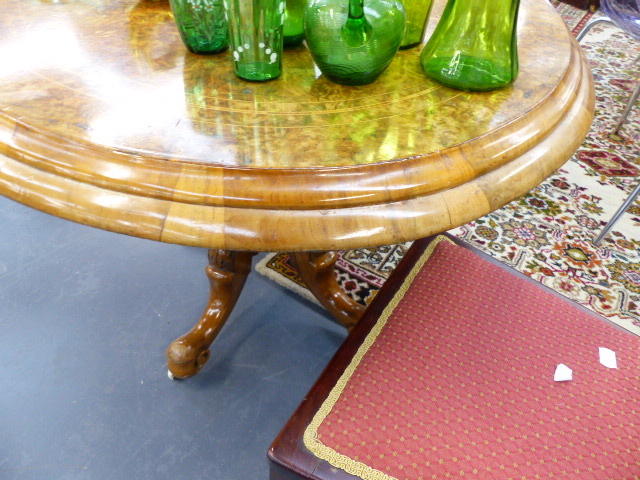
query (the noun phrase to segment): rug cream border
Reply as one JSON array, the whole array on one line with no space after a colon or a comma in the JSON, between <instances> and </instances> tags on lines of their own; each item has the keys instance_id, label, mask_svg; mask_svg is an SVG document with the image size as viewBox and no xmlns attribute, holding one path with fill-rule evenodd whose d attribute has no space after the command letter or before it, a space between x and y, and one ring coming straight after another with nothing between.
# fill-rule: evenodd
<instances>
[{"instance_id":1,"label":"rug cream border","mask_svg":"<svg viewBox=\"0 0 640 480\"><path fill-rule=\"evenodd\" d=\"M269 253L255 265L255 270L259 273L277 284L282 286L311 302L320 305L319 301L315 297L307 288L302 287L279 272L269 268L268 264L278 253Z\"/></svg>"}]
</instances>

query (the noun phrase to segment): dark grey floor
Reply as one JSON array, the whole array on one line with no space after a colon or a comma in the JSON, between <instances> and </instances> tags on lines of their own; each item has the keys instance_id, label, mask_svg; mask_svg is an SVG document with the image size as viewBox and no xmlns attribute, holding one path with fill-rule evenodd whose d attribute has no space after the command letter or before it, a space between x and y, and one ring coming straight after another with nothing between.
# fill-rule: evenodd
<instances>
[{"instance_id":1,"label":"dark grey floor","mask_svg":"<svg viewBox=\"0 0 640 480\"><path fill-rule=\"evenodd\" d=\"M266 454L269 445L344 338L346 332L318 308L253 273L230 320L214 344L211 360L197 377L182 381L170 381L166 375L165 350L168 343L189 329L202 313L209 292L205 274L206 250L153 242L102 231L49 216L0 197L0 480L126 480L163 479L260 480L269 478Z\"/></svg>"}]
</instances>

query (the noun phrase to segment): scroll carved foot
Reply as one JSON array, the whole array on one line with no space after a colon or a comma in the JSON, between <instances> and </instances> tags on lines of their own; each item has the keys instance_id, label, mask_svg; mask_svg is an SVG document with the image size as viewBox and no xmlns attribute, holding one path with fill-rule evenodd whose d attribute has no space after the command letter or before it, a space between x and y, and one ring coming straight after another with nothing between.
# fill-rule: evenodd
<instances>
[{"instance_id":1,"label":"scroll carved foot","mask_svg":"<svg viewBox=\"0 0 640 480\"><path fill-rule=\"evenodd\" d=\"M301 277L309 289L325 308L335 317L338 322L349 329L353 328L363 314L366 307L360 304L347 295L337 282L334 271L334 265L338 258L337 252L296 252L291 255L295 265Z\"/></svg>"},{"instance_id":2,"label":"scroll carved foot","mask_svg":"<svg viewBox=\"0 0 640 480\"><path fill-rule=\"evenodd\" d=\"M209 253L209 264L206 269L210 284L210 295L207 308L198 323L187 333L171 343L167 350L167 361L170 378L185 378L195 375L209 359L210 354L209 347L220 331L234 307L244 286L246 280L251 270L251 261L256 252L242 252L211 249Z\"/></svg>"}]
</instances>

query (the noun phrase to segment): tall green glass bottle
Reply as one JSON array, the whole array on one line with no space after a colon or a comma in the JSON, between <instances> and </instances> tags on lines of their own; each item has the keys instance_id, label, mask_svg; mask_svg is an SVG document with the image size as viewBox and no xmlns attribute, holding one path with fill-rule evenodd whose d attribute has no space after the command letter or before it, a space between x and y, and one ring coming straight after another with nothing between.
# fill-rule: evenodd
<instances>
[{"instance_id":1,"label":"tall green glass bottle","mask_svg":"<svg viewBox=\"0 0 640 480\"><path fill-rule=\"evenodd\" d=\"M496 89L510 84L516 79L518 72L518 58L516 32L519 0L448 0L441 18L435 30L422 52L420 59L424 71L428 76L445 85L463 90L480 91Z\"/></svg>"},{"instance_id":2,"label":"tall green glass bottle","mask_svg":"<svg viewBox=\"0 0 640 480\"><path fill-rule=\"evenodd\" d=\"M401 44L400 49L405 49L413 47L417 45L422 41L433 4L433 0L403 0L406 17L406 23L404 35Z\"/></svg>"},{"instance_id":3,"label":"tall green glass bottle","mask_svg":"<svg viewBox=\"0 0 640 480\"><path fill-rule=\"evenodd\" d=\"M285 6L284 0L224 0L224 6L228 17L231 53L235 74L240 78L251 81L265 81L272 80L280 76L282 68L283 29Z\"/></svg>"}]
</instances>

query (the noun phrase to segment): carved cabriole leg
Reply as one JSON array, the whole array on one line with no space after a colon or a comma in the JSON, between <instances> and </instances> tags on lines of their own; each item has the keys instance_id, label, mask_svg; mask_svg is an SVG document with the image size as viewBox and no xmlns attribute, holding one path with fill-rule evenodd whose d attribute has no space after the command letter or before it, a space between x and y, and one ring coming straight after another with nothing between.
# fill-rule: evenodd
<instances>
[{"instance_id":1,"label":"carved cabriole leg","mask_svg":"<svg viewBox=\"0 0 640 480\"><path fill-rule=\"evenodd\" d=\"M355 326L366 308L355 301L345 293L336 280L334 270L334 265L338 258L338 253L330 251L328 252L296 252L291 255L297 270L308 288L326 309L333 314L337 321L349 329Z\"/></svg>"},{"instance_id":2,"label":"carved cabriole leg","mask_svg":"<svg viewBox=\"0 0 640 480\"><path fill-rule=\"evenodd\" d=\"M205 270L210 282L210 296L207 308L199 321L192 330L170 344L167 350L169 376L173 378L185 378L195 375L207 361L210 355L209 347L223 326L234 307L251 269L251 261L256 252L243 252L211 249L209 253L209 264Z\"/></svg>"}]
</instances>

